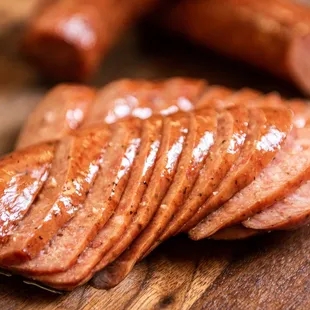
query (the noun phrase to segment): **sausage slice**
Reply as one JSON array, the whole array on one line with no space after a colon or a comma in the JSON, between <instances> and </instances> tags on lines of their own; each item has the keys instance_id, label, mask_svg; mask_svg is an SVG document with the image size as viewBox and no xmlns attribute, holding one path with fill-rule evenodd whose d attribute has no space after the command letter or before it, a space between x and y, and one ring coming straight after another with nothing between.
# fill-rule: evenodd
<instances>
[{"instance_id":1,"label":"sausage slice","mask_svg":"<svg viewBox=\"0 0 310 310\"><path fill-rule=\"evenodd\" d=\"M216 114L214 110L202 110L199 112L189 114L190 120L189 133L187 137L185 146L182 153L173 182L154 216L146 228L122 255L117 260L113 265L113 270L117 271L117 281L112 284L115 285L125 278L132 269L136 263L156 240L172 217L175 211L188 195L195 181L207 155L214 142L214 138L216 126ZM108 267L110 273L112 267Z\"/></svg>"},{"instance_id":2,"label":"sausage slice","mask_svg":"<svg viewBox=\"0 0 310 310\"><path fill-rule=\"evenodd\" d=\"M283 149L278 152L274 159L261 173L253 182L238 193L218 210L211 214L193 229L188 233L192 239L196 240L210 236L218 230L243 221L258 212L265 209L277 201L281 200L290 193L297 189L300 184L309 177L310 169L310 153L308 145L304 146L303 138L298 135L300 129L294 129L285 145ZM279 132L279 138L283 134Z\"/></svg>"},{"instance_id":3,"label":"sausage slice","mask_svg":"<svg viewBox=\"0 0 310 310\"><path fill-rule=\"evenodd\" d=\"M164 119L163 132L163 136L154 170L149 184L143 196L136 214L131 224L122 237L110 251L104 256L103 260L107 261L105 265L116 259L132 242L146 226L153 216L160 202L167 191L173 179L180 154L182 151L188 130L188 114L178 113ZM86 278L92 271L102 258L100 254L95 252L96 244L100 243L100 231L95 240L90 246L79 258L76 264L70 269L67 272L40 278L39 280L53 287L65 289L78 285L82 282L86 281Z\"/></svg>"},{"instance_id":4,"label":"sausage slice","mask_svg":"<svg viewBox=\"0 0 310 310\"><path fill-rule=\"evenodd\" d=\"M242 143L233 143L236 136L244 134L247 130L248 114L246 109L240 107L225 111L219 114L218 119L218 126L216 138L214 146L211 148L209 157L207 158L203 167L200 172L197 180L190 194L187 199L176 212L172 220L167 226L157 242L157 245L171 236L177 234L184 224L186 224L197 211L201 205L212 193L221 181L237 157L239 153ZM228 152L232 144L235 146L235 152Z\"/></svg>"},{"instance_id":5,"label":"sausage slice","mask_svg":"<svg viewBox=\"0 0 310 310\"><path fill-rule=\"evenodd\" d=\"M210 239L217 240L227 240L225 241L232 240L239 240L246 239L259 234L260 232L254 229L248 229L241 225L233 225L235 226L228 227L220 230L216 233L210 237Z\"/></svg>"},{"instance_id":6,"label":"sausage slice","mask_svg":"<svg viewBox=\"0 0 310 310\"><path fill-rule=\"evenodd\" d=\"M65 223L73 217L83 203L89 190L91 189L99 168L101 156L105 148L109 131L105 128L101 129L96 128L92 130L87 130L84 132L78 132L76 136L68 136L62 140L56 152L49 177L40 193L39 198L33 205L25 218L20 224L16 230L14 236L4 247L0 248L0 260L3 265L20 263L36 256L39 252Z\"/></svg>"},{"instance_id":7,"label":"sausage slice","mask_svg":"<svg viewBox=\"0 0 310 310\"><path fill-rule=\"evenodd\" d=\"M251 218L243 222L243 225L250 228L266 230L283 229L289 229L296 228L306 223L309 216L309 210L308 197L309 182L307 179L303 185L290 195L281 201L255 215ZM299 128L302 133L304 141L306 145L309 137L310 119L310 108L303 102L295 100L289 102L289 106L294 112L293 122L295 127ZM303 131L302 128L306 128Z\"/></svg>"},{"instance_id":8,"label":"sausage slice","mask_svg":"<svg viewBox=\"0 0 310 310\"><path fill-rule=\"evenodd\" d=\"M42 100L29 117L20 134L16 147L18 149L24 148L24 147L42 142L59 139L80 127L84 120L93 102L96 93L94 89L81 85L61 84L50 91Z\"/></svg>"},{"instance_id":9,"label":"sausage slice","mask_svg":"<svg viewBox=\"0 0 310 310\"><path fill-rule=\"evenodd\" d=\"M78 256L95 236L98 231L108 220L119 200L127 183L128 178L131 170L131 166L140 143L140 120L135 119L128 121L119 123L112 132L113 138L108 142L108 147L101 161L101 167L96 180L88 196L83 205L72 220L67 225L63 227L39 255L35 258L22 266L17 266L16 270L25 272L31 274L43 274L59 272L66 270L76 262Z\"/></svg>"},{"instance_id":10,"label":"sausage slice","mask_svg":"<svg viewBox=\"0 0 310 310\"><path fill-rule=\"evenodd\" d=\"M125 232L131 221L136 211L142 196L146 189L154 167L161 139L162 121L161 117L155 116L144 122L142 128L141 145L134 161L131 174L125 190L120 202L111 218L98 234L90 247L89 252L95 252L102 256L118 241ZM54 242L55 246L49 250L49 257L45 256L45 261L40 257L31 261L27 265L27 269L28 273L35 274L35 272L42 271L45 264L44 273L57 272L67 270L74 261L68 257L62 257L61 271L59 267L49 265L54 263L46 260L55 257L50 253L56 252L59 247L59 242ZM34 263L39 267L34 269ZM58 253L58 257L60 254L64 255L63 253ZM91 208L91 202L88 207Z\"/></svg>"},{"instance_id":11,"label":"sausage slice","mask_svg":"<svg viewBox=\"0 0 310 310\"><path fill-rule=\"evenodd\" d=\"M10 237L14 232L16 227L26 214L39 193L41 189L48 177L54 155L56 145L53 143L44 143L13 153L1 159L0 168L0 204L1 208L0 213L0 244L6 243Z\"/></svg>"},{"instance_id":12,"label":"sausage slice","mask_svg":"<svg viewBox=\"0 0 310 310\"><path fill-rule=\"evenodd\" d=\"M269 141L273 133L277 131L282 132L287 135L291 129L291 113L286 109L280 109L278 106L278 96L267 96L262 100L260 99L249 105L250 116L248 134L241 152L239 156L232 167L213 194L184 227L182 231L187 231L195 226L209 214L217 209L242 189L251 183L263 169L267 166L283 143L285 139L280 139L278 147L266 148L266 143L276 143L276 141Z\"/></svg>"},{"instance_id":13,"label":"sausage slice","mask_svg":"<svg viewBox=\"0 0 310 310\"><path fill-rule=\"evenodd\" d=\"M204 91L207 83L201 80L177 78L173 78L165 81L153 82L142 80L129 80L125 79L111 83L99 90L96 100L89 114L90 116L86 121L84 127L86 127L90 124L105 122L109 124L114 123L118 120L130 116L139 117L137 118L146 119L155 114L169 115L177 112L181 110L186 112L193 109L196 103Z\"/></svg>"},{"instance_id":14,"label":"sausage slice","mask_svg":"<svg viewBox=\"0 0 310 310\"><path fill-rule=\"evenodd\" d=\"M310 182L306 181L303 185L299 187L296 191L291 194L275 204L250 218L242 224L248 228L262 230L285 230L294 229L306 224L309 222L310 212L310 199L309 194L310 186Z\"/></svg>"}]
</instances>

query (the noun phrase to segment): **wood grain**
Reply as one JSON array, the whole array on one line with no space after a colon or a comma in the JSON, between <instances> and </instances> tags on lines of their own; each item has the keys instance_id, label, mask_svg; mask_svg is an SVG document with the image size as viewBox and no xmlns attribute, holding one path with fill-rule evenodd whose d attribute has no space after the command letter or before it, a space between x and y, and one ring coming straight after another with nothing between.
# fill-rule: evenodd
<instances>
[{"instance_id":1,"label":"wood grain","mask_svg":"<svg viewBox=\"0 0 310 310\"><path fill-rule=\"evenodd\" d=\"M222 242L207 240L196 242L188 240L186 236L180 236L168 241L137 266L127 279L117 287L109 291L101 291L86 285L68 294L58 295L22 283L21 278L7 278L0 275L0 309L6 310L85 309L132 309L183 309L226 309L310 309L310 229L306 227L295 232L269 234L246 241L236 242ZM159 78L180 75L206 78L211 82L238 88L245 86L257 88L266 92L276 89L286 96L298 96L299 92L291 86L245 65L225 59L210 52L168 35L149 29L144 25L126 33L121 41L105 60L100 71L90 84L99 86L117 78L128 77ZM23 60L19 51L19 44L23 26L33 9L34 5L45 0L12 0L0 2L0 140L0 153L5 153L12 149L19 129L24 120L44 93L51 85L44 82Z\"/></svg>"}]
</instances>

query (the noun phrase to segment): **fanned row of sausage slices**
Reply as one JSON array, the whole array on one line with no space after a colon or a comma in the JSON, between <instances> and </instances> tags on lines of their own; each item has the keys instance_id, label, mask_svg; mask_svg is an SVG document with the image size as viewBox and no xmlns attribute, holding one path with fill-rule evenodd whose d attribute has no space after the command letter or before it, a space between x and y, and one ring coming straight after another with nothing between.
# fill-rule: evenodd
<instances>
[{"instance_id":1,"label":"fanned row of sausage slices","mask_svg":"<svg viewBox=\"0 0 310 310\"><path fill-rule=\"evenodd\" d=\"M234 91L220 86L211 86L201 80L175 78L166 81L156 82L137 80L123 80L112 83L98 91L87 87L75 85L60 85L50 92L29 118L18 141L17 150L0 160L0 267L57 289L70 290L87 282L94 276L93 283L99 287L107 289L120 283L138 262L166 239L181 232L188 232L191 239L197 240L210 237L216 239L242 239L265 231L294 229L308 223L310 212L310 148L310 106L299 100L284 101L275 93L265 95L249 89Z\"/></svg>"}]
</instances>

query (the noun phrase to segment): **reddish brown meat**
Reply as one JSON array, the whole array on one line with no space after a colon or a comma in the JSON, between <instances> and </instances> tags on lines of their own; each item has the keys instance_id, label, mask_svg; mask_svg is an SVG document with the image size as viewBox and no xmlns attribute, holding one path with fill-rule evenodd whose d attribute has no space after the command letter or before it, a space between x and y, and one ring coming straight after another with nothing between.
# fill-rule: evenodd
<instances>
[{"instance_id":1,"label":"reddish brown meat","mask_svg":"<svg viewBox=\"0 0 310 310\"><path fill-rule=\"evenodd\" d=\"M99 90L97 98L90 113L90 117L86 121L84 126L86 127L90 124L105 122L111 124L118 120L131 115L142 119L146 119L154 114L161 114L166 115L175 113L180 110L186 112L193 109L197 101L205 90L206 84L203 80L199 80L178 78L173 78L168 80L160 82L151 82L143 80L122 80L111 83Z\"/></svg>"},{"instance_id":2,"label":"reddish brown meat","mask_svg":"<svg viewBox=\"0 0 310 310\"><path fill-rule=\"evenodd\" d=\"M49 77L64 80L84 80L88 78L96 71L99 66L101 59L105 57L113 44L117 41L122 32L128 28L136 19L151 9L159 0L133 0L129 1L113 0L56 0L50 2L45 6L32 18L25 35L23 50L32 62L44 73Z\"/></svg>"},{"instance_id":3,"label":"reddish brown meat","mask_svg":"<svg viewBox=\"0 0 310 310\"><path fill-rule=\"evenodd\" d=\"M309 208L308 198L309 194L309 182L305 181L303 185L293 193L283 200L264 210L260 213L242 223L247 227L266 230L283 229L289 229L296 228L307 223L310 209ZM308 105L300 101L295 100L288 103L290 107L294 111L294 116L293 120L295 127L300 128L300 133L302 133L302 138L304 143L307 144L309 139L310 117L310 110ZM306 128L303 131L302 128Z\"/></svg>"},{"instance_id":4,"label":"reddish brown meat","mask_svg":"<svg viewBox=\"0 0 310 310\"><path fill-rule=\"evenodd\" d=\"M167 226L155 245L150 250L154 248L160 243L178 232L191 218L197 211L200 206L212 193L221 181L237 157L242 146L242 143L232 143L237 135L243 134L247 129L248 115L247 110L240 107L225 111L219 114L218 119L218 125L217 134L214 146L210 149L210 154L206 161L192 190L185 203L181 205L175 213L173 218ZM233 152L228 152L233 144L235 147ZM229 103L229 98L233 97L234 95L226 99Z\"/></svg>"},{"instance_id":5,"label":"reddish brown meat","mask_svg":"<svg viewBox=\"0 0 310 310\"><path fill-rule=\"evenodd\" d=\"M112 138L109 142L108 147L101 161L101 168L88 196L83 205L72 220L58 232L54 238L36 258L22 265L12 267L16 270L32 274L43 274L59 272L66 270L76 262L78 256L95 236L102 226L107 222L118 203L123 191L127 184L128 178L130 174L132 163L140 143L140 120L135 119L127 121L121 122L112 130Z\"/></svg>"},{"instance_id":6,"label":"reddish brown meat","mask_svg":"<svg viewBox=\"0 0 310 310\"><path fill-rule=\"evenodd\" d=\"M309 195L310 191L310 182L306 181L305 183L294 192L281 201L278 202L269 208L255 215L249 219L242 223L248 228L262 230L283 230L294 229L306 224L309 222L310 214L310 199Z\"/></svg>"},{"instance_id":7,"label":"reddish brown meat","mask_svg":"<svg viewBox=\"0 0 310 310\"><path fill-rule=\"evenodd\" d=\"M100 243L98 241L95 251L101 251L102 255L112 247L115 242L120 238L125 231L136 211L137 207L146 188L152 173L161 139L162 117L154 117L145 121L142 128L141 145L138 153L134 161L130 177L124 193L119 204L116 209L114 214L104 227L100 233L102 236ZM55 240L52 247L48 251L49 255L41 256L23 265L23 271L29 273L33 274L37 273L45 268L45 273L50 272L59 272L67 269L73 264L74 260L72 260L71 255L62 258L62 264L58 266L48 260L54 259L53 251L57 251L60 241L64 242L59 238L58 244ZM90 202L86 207L92 207ZM58 256L63 253L57 252ZM37 268L33 268L36 264ZM106 172L105 177L108 177Z\"/></svg>"},{"instance_id":8,"label":"reddish brown meat","mask_svg":"<svg viewBox=\"0 0 310 310\"><path fill-rule=\"evenodd\" d=\"M171 9L156 15L156 20L172 30L182 34L199 43L231 57L247 62L281 77L292 81L304 91L310 94L310 63L309 59L310 47L310 9L293 1L285 0L195 0L191 1L182 0L176 5L172 5Z\"/></svg>"},{"instance_id":9,"label":"reddish brown meat","mask_svg":"<svg viewBox=\"0 0 310 310\"><path fill-rule=\"evenodd\" d=\"M8 241L9 237L13 234L16 227L21 220L22 220L36 198L48 176L55 151L55 143L47 143L28 148L8 155L1 159L0 166L0 244Z\"/></svg>"},{"instance_id":10,"label":"reddish brown meat","mask_svg":"<svg viewBox=\"0 0 310 310\"><path fill-rule=\"evenodd\" d=\"M113 263L113 267L108 267L109 273L107 277L112 281L106 284L109 287L114 286L124 279L134 266L135 264L152 245L163 230L179 206L186 198L195 182L199 172L202 167L211 147L214 142L216 126L216 114L214 110L202 110L199 112L190 114L190 123L189 132L186 141L174 179L166 195L163 199L156 213L146 228L122 255ZM113 274L117 274L116 278L112 280Z\"/></svg>"},{"instance_id":11,"label":"reddish brown meat","mask_svg":"<svg viewBox=\"0 0 310 310\"><path fill-rule=\"evenodd\" d=\"M233 226L222 229L210 237L211 239L216 240L227 240L225 241L232 240L237 240L246 239L259 234L260 233L256 230L252 229L248 229L244 227L241 225L237 225Z\"/></svg>"},{"instance_id":12,"label":"reddish brown meat","mask_svg":"<svg viewBox=\"0 0 310 310\"><path fill-rule=\"evenodd\" d=\"M89 109L92 104L95 97L95 90L91 88L79 85L70 85L62 84L52 89L43 99L29 117L20 134L16 147L19 149L27 146L46 141L59 139L80 127L85 118Z\"/></svg>"},{"instance_id":13,"label":"reddish brown meat","mask_svg":"<svg viewBox=\"0 0 310 310\"><path fill-rule=\"evenodd\" d=\"M56 288L66 289L78 285L87 280L97 263L106 265L117 258L132 242L146 226L153 216L159 204L172 182L180 154L182 151L184 143L188 130L188 115L179 113L164 119L163 136L158 156L151 179L145 192L133 221L119 241L107 254L102 260L101 252L96 250L101 241L101 231L90 246L79 258L76 264L66 272L46 277L41 277L37 279Z\"/></svg>"},{"instance_id":14,"label":"reddish brown meat","mask_svg":"<svg viewBox=\"0 0 310 310\"><path fill-rule=\"evenodd\" d=\"M281 147L284 142L286 137L291 130L292 117L291 113L287 108L278 108L278 98L271 95L255 102L251 105L250 114L250 125L245 144L239 157L213 194L184 227L182 230L187 231L195 226L209 214L217 209L221 206L238 192L251 183L255 179L262 169L266 167ZM281 132L285 136L279 136L278 141L276 136L277 132ZM263 107L260 110L259 106Z\"/></svg>"},{"instance_id":15,"label":"reddish brown meat","mask_svg":"<svg viewBox=\"0 0 310 310\"><path fill-rule=\"evenodd\" d=\"M274 159L261 173L253 182L238 193L230 200L219 209L210 215L188 233L191 238L196 240L210 236L220 229L239 223L256 213L270 206L274 203L280 200L297 189L302 182L309 177L310 169L310 153L309 144L305 145L303 141L303 137L299 137L300 129L295 129L293 133L289 136L284 148L278 152ZM283 133L279 132L280 136Z\"/></svg>"},{"instance_id":16,"label":"reddish brown meat","mask_svg":"<svg viewBox=\"0 0 310 310\"><path fill-rule=\"evenodd\" d=\"M91 189L99 168L100 160L102 153L105 148L109 130L105 127L101 129L86 130L85 132L78 132L76 136L63 139L56 152L48 180L46 182L39 196L39 199L35 202L25 218L16 229L14 236L4 247L0 248L0 257L1 265L8 265L21 262L37 255L44 246L69 219L73 217L83 203L89 190Z\"/></svg>"}]
</instances>

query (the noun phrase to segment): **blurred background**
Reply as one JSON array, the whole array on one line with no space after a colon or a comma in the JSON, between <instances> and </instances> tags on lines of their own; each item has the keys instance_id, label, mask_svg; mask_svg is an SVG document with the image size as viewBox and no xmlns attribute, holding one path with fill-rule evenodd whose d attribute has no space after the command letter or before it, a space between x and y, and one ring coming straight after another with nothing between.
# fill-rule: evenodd
<instances>
[{"instance_id":1,"label":"blurred background","mask_svg":"<svg viewBox=\"0 0 310 310\"><path fill-rule=\"evenodd\" d=\"M266 92L275 90L281 92L282 95L290 97L303 95L295 87L268 74L238 61L233 61L209 50L173 35L153 25L146 18L120 36L121 37L110 50L96 73L89 81L89 85L101 86L113 80L126 77L133 78L163 78L173 76L187 76L207 79L212 84L220 84L236 88L245 86L255 88ZM47 0L0 0L0 142L0 154L12 150L17 135L24 121L43 95L54 84L41 77L26 61L20 52L20 44L25 25L29 20L37 6L44 4Z\"/></svg>"}]
</instances>

